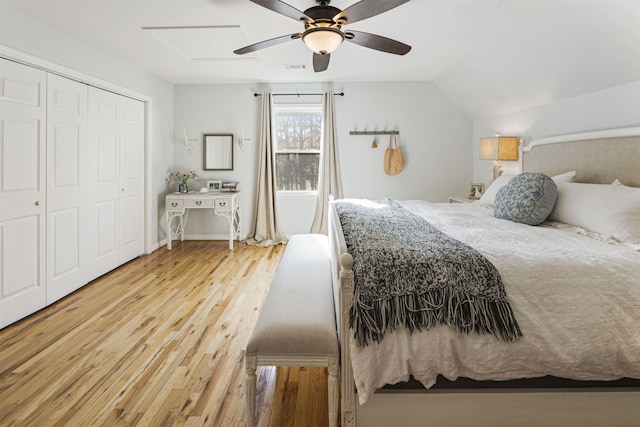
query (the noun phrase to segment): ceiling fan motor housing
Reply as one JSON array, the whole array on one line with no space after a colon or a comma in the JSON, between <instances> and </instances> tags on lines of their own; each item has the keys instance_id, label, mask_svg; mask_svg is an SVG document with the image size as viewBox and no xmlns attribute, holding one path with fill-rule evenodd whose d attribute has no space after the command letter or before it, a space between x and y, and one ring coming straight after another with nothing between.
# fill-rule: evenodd
<instances>
[{"instance_id":1,"label":"ceiling fan motor housing","mask_svg":"<svg viewBox=\"0 0 640 427\"><path fill-rule=\"evenodd\" d=\"M339 9L325 4L321 5L319 0L318 5L305 10L303 20L305 24L305 31L302 36L303 40L308 47L316 53L322 55L327 55L338 46L341 44L345 37L341 30L342 22L337 22L332 19L342 11ZM325 50L319 46L330 46ZM321 37L324 41L321 45L319 42ZM311 41L312 37L315 41ZM331 43L328 38L331 38Z\"/></svg>"},{"instance_id":2,"label":"ceiling fan motor housing","mask_svg":"<svg viewBox=\"0 0 640 427\"><path fill-rule=\"evenodd\" d=\"M326 21L330 23L334 23L333 18L337 15L343 11L335 7L326 5L321 5L312 7L304 11L305 15L313 20L313 22L319 22Z\"/></svg>"}]
</instances>

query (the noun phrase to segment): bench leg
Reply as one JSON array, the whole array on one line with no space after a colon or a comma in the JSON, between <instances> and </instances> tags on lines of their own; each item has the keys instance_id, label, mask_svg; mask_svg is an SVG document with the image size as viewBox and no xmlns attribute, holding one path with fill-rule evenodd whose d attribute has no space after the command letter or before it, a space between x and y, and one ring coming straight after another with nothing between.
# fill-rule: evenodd
<instances>
[{"instance_id":1,"label":"bench leg","mask_svg":"<svg viewBox=\"0 0 640 427\"><path fill-rule=\"evenodd\" d=\"M328 399L329 421L329 427L338 427L338 416L339 394L339 382L338 378L339 368L339 362L338 357L330 357L328 365Z\"/></svg>"},{"instance_id":2,"label":"bench leg","mask_svg":"<svg viewBox=\"0 0 640 427\"><path fill-rule=\"evenodd\" d=\"M257 379L256 376L257 360L256 356L246 356L245 360L246 374L245 387L246 409L246 417L247 421L246 425L249 427L253 427L255 423L256 401L256 383Z\"/></svg>"}]
</instances>

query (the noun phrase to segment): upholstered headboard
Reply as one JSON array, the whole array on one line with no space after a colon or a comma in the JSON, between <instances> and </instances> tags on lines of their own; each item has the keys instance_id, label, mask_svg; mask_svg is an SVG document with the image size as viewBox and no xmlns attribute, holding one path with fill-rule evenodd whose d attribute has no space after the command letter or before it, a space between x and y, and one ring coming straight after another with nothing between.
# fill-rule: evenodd
<instances>
[{"instance_id":1,"label":"upholstered headboard","mask_svg":"<svg viewBox=\"0 0 640 427\"><path fill-rule=\"evenodd\" d=\"M523 147L521 170L525 172L542 172L551 176L575 170L577 182L609 184L618 179L625 185L640 187L640 128L626 128L613 130L593 132L546 138L535 140Z\"/></svg>"}]
</instances>

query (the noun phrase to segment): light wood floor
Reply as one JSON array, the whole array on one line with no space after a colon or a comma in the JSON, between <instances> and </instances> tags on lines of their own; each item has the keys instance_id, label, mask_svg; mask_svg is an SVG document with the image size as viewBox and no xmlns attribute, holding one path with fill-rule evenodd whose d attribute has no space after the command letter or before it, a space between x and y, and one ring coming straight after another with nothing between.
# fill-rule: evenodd
<instances>
[{"instance_id":1,"label":"light wood floor","mask_svg":"<svg viewBox=\"0 0 640 427\"><path fill-rule=\"evenodd\" d=\"M225 241L175 241L172 252L163 248L120 267L53 305L0 331L0 426L87 426L91 425L162 426L245 426L244 349L285 246L258 248L239 243L230 252ZM277 368L259 367L257 425L262 426L327 426L327 389L324 368Z\"/></svg>"}]
</instances>

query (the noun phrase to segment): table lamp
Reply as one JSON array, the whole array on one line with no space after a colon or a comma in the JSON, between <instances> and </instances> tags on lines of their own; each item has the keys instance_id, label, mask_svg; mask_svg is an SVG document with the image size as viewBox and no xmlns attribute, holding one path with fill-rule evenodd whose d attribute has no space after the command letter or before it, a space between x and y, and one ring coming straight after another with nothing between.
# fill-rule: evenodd
<instances>
[{"instance_id":1,"label":"table lamp","mask_svg":"<svg viewBox=\"0 0 640 427\"><path fill-rule=\"evenodd\" d=\"M481 138L480 141L480 160L494 160L493 171L493 179L495 179L502 175L503 172L501 162L502 160L509 161L516 161L519 157L519 147L520 143L518 137L507 137L496 135L495 137Z\"/></svg>"}]
</instances>

